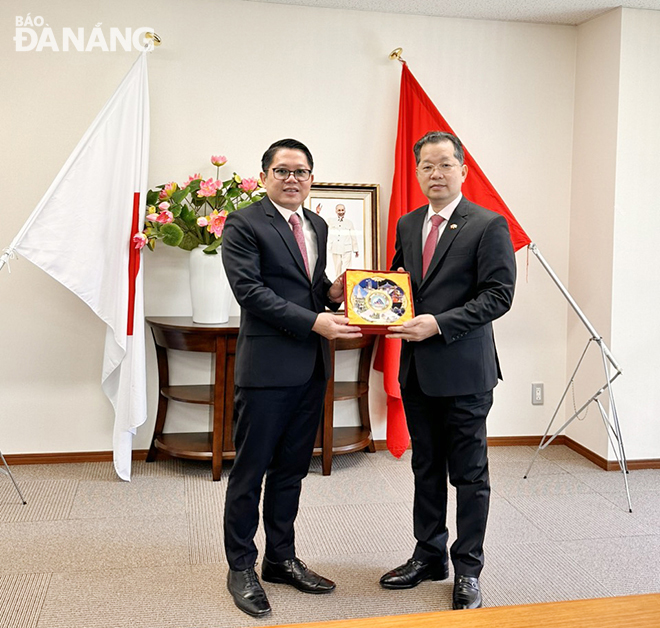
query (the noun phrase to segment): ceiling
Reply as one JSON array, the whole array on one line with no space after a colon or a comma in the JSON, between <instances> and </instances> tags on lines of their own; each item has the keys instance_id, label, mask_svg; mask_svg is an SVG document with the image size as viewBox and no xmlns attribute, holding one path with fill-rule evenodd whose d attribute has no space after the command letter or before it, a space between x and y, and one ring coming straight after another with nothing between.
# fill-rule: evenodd
<instances>
[{"instance_id":1,"label":"ceiling","mask_svg":"<svg viewBox=\"0 0 660 628\"><path fill-rule=\"evenodd\" d=\"M622 3L612 0L249 0L264 2L304 6L431 16L491 20L528 22L571 25L577 25L615 8L622 6L626 8L660 10L660 0L626 0Z\"/></svg>"}]
</instances>

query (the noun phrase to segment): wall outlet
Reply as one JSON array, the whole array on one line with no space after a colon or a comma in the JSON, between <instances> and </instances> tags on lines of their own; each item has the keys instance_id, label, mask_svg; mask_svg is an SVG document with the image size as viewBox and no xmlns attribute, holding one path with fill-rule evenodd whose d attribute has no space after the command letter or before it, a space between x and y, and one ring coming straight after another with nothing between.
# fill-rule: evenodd
<instances>
[{"instance_id":1,"label":"wall outlet","mask_svg":"<svg viewBox=\"0 0 660 628\"><path fill-rule=\"evenodd\" d=\"M532 383L532 405L544 405L544 383Z\"/></svg>"}]
</instances>

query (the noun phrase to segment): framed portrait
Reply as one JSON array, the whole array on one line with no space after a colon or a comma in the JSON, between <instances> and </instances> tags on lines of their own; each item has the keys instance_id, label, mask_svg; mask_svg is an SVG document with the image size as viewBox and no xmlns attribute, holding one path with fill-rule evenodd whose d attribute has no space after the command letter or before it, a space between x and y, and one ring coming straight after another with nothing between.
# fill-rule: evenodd
<instances>
[{"instance_id":1,"label":"framed portrait","mask_svg":"<svg viewBox=\"0 0 660 628\"><path fill-rule=\"evenodd\" d=\"M328 225L328 244L326 274L332 282L347 269L377 269L379 262L379 184L314 183L311 187L311 192L304 205L308 209L315 212L325 220Z\"/></svg>"}]
</instances>

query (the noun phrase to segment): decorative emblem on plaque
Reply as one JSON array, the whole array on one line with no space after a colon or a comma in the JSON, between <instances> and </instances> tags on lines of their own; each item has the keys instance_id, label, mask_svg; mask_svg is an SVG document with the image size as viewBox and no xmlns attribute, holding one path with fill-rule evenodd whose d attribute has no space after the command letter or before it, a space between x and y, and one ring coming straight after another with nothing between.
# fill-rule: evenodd
<instances>
[{"instance_id":1,"label":"decorative emblem on plaque","mask_svg":"<svg viewBox=\"0 0 660 628\"><path fill-rule=\"evenodd\" d=\"M410 281L408 273L396 272L361 271L348 270L345 278L346 312L351 324L360 325L364 333L384 333L387 326L398 325L413 318L412 305L410 297Z\"/></svg>"}]
</instances>

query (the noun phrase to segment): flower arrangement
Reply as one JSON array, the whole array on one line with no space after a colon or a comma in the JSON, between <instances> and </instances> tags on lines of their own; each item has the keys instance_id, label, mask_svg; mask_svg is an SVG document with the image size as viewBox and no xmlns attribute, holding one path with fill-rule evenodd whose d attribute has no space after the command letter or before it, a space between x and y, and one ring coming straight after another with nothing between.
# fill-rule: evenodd
<instances>
[{"instance_id":1,"label":"flower arrangement","mask_svg":"<svg viewBox=\"0 0 660 628\"><path fill-rule=\"evenodd\" d=\"M140 249L146 246L153 251L157 241L161 240L164 244L190 251L201 245L206 245L203 251L208 254L217 254L217 250L222 242L222 233L227 215L262 198L265 192L256 178L242 178L236 173L226 181L219 180L219 169L227 163L226 156L211 156L211 162L216 168L216 178L203 179L202 174L194 174L180 186L174 181L160 185L148 191L146 200L147 206L146 225L143 231L137 233L132 237L135 248Z\"/></svg>"}]
</instances>

